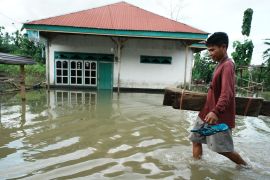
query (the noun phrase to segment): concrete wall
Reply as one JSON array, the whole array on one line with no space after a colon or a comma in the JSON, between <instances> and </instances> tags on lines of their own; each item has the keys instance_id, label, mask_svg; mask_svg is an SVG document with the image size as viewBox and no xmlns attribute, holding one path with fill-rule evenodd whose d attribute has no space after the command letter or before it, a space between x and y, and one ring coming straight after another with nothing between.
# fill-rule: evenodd
<instances>
[{"instance_id":1,"label":"concrete wall","mask_svg":"<svg viewBox=\"0 0 270 180\"><path fill-rule=\"evenodd\" d=\"M173 40L169 40L134 38L129 38L125 43L122 50L121 67L120 78L121 76L121 87L128 88L139 88L162 89L168 86L183 84L184 80L185 64L185 49L180 40L177 41ZM113 54L115 46L110 37L102 36L78 35L57 35L49 41L49 54L50 84L55 85L54 68L54 51L86 53L100 53ZM157 56L172 56L172 64L150 64L140 63L140 55ZM191 76L192 61L193 57L191 50L188 51L188 60L186 72L187 77L186 78L188 84L190 82ZM114 87L117 87L118 67L118 62L114 62Z\"/></svg>"},{"instance_id":2,"label":"concrete wall","mask_svg":"<svg viewBox=\"0 0 270 180\"><path fill-rule=\"evenodd\" d=\"M129 39L126 43L123 49L121 69L121 86L125 87L138 88L163 88L168 86L180 84L184 82L185 60L185 48L181 44L181 42L170 40L146 39ZM140 55L159 56L172 56L172 64L150 64L140 63ZM190 73L192 54L190 51L187 67L187 82L190 78ZM115 76L118 70L115 67ZM118 81L114 81L115 83Z\"/></svg>"}]
</instances>

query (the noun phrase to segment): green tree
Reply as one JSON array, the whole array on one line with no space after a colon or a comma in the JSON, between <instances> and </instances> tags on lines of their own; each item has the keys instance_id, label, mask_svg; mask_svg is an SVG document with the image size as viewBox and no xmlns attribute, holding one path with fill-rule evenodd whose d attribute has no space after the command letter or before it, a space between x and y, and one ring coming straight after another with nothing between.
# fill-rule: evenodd
<instances>
[{"instance_id":1,"label":"green tree","mask_svg":"<svg viewBox=\"0 0 270 180\"><path fill-rule=\"evenodd\" d=\"M244 35L249 36L250 34L251 26L253 11L251 8L249 8L245 10L244 13L242 28L242 35Z\"/></svg>"},{"instance_id":2,"label":"green tree","mask_svg":"<svg viewBox=\"0 0 270 180\"><path fill-rule=\"evenodd\" d=\"M4 32L5 28L1 26L0 27L0 52L8 53L9 52L12 50L10 35L8 33Z\"/></svg>"},{"instance_id":3,"label":"green tree","mask_svg":"<svg viewBox=\"0 0 270 180\"><path fill-rule=\"evenodd\" d=\"M208 52L204 53L196 53L194 57L194 66L192 72L192 77L193 81L204 81L205 83L209 83L211 80L212 74L214 70L216 63L213 62L209 56Z\"/></svg>"},{"instance_id":4,"label":"green tree","mask_svg":"<svg viewBox=\"0 0 270 180\"><path fill-rule=\"evenodd\" d=\"M14 32L16 33L13 33L14 40L13 41L15 47L13 53L16 54L20 55L29 56L33 58L36 61L41 63L44 62L44 57L42 57L42 51L43 51L45 47L43 43L35 42L29 40L25 34L24 35L18 31Z\"/></svg>"},{"instance_id":5,"label":"green tree","mask_svg":"<svg viewBox=\"0 0 270 180\"><path fill-rule=\"evenodd\" d=\"M270 70L270 47L266 49L263 53L264 64L266 65L269 70ZM264 45L265 44L269 46L270 46L270 39L265 39Z\"/></svg>"},{"instance_id":6,"label":"green tree","mask_svg":"<svg viewBox=\"0 0 270 180\"><path fill-rule=\"evenodd\" d=\"M263 68L265 69L264 72L265 70L264 75L264 81L266 85L266 87L267 85L269 89L270 85L270 75L269 77L270 69L270 47L266 49L263 53L263 58L264 60L263 65L267 67ZM270 46L270 39L265 39L264 45L265 44L269 46Z\"/></svg>"},{"instance_id":7,"label":"green tree","mask_svg":"<svg viewBox=\"0 0 270 180\"><path fill-rule=\"evenodd\" d=\"M254 47L253 42L251 40L245 39L243 43L242 43L239 41L234 41L233 43L233 47L235 51L231 54L236 64L236 68L237 67L249 66L251 61Z\"/></svg>"},{"instance_id":8,"label":"green tree","mask_svg":"<svg viewBox=\"0 0 270 180\"><path fill-rule=\"evenodd\" d=\"M263 52L263 56L264 62L259 66L253 66L253 67L250 72L252 76L252 80L258 82L264 82L264 89L269 89L270 87L270 75L269 77L270 69L270 48L268 48ZM264 45L265 44L269 46L270 46L270 39L265 39Z\"/></svg>"},{"instance_id":9,"label":"green tree","mask_svg":"<svg viewBox=\"0 0 270 180\"><path fill-rule=\"evenodd\" d=\"M19 31L13 32L15 33L9 34L8 32L4 32L5 28L4 27L0 27L0 52L9 53L19 55L27 56L32 58L36 61L40 63L43 63L45 59L42 56L42 50L43 52L45 47L43 43L35 42L29 40L26 35Z\"/></svg>"},{"instance_id":10,"label":"green tree","mask_svg":"<svg viewBox=\"0 0 270 180\"><path fill-rule=\"evenodd\" d=\"M26 82L26 84L29 80L30 84L42 81L45 79L45 64L44 66L45 59L42 55L42 51L44 50L44 44L38 42L34 42L30 41L27 37L27 35L24 35L21 31L17 31L13 33L10 34L6 32L4 32L5 28L4 27L0 27L0 52L13 54L27 56L33 59L37 62L39 62L37 64L33 65L26 66L26 73L30 74L30 76L27 76ZM0 72L4 72L7 76L14 77L18 76L19 72L19 66L15 66L3 64L0 64Z\"/></svg>"},{"instance_id":11,"label":"green tree","mask_svg":"<svg viewBox=\"0 0 270 180\"><path fill-rule=\"evenodd\" d=\"M233 44L234 52L231 54L235 62L236 68L236 72L238 76L240 72L240 78L249 78L249 73L247 69L248 65L249 67L251 62L254 46L253 43L251 39L247 39L250 34L252 18L253 14L253 10L251 8L247 8L249 9L245 10L243 20L242 26L242 30L241 32L244 37L244 41L242 42L238 41L234 41Z\"/></svg>"}]
</instances>

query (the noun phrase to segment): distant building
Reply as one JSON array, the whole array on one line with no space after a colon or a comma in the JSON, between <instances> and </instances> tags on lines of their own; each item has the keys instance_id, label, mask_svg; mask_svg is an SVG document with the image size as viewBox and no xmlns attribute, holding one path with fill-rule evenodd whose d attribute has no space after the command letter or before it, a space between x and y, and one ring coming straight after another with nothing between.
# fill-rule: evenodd
<instances>
[{"instance_id":1,"label":"distant building","mask_svg":"<svg viewBox=\"0 0 270 180\"><path fill-rule=\"evenodd\" d=\"M198 48L203 48L198 43L206 39L208 33L179 22L160 16L132 5L125 2L121 2L113 4L68 14L25 23L24 27L28 32L29 38L43 38L47 41L46 54L47 80L50 86L70 86L91 87L99 89L125 88L148 89L163 89L168 86L177 85L191 82L191 71L193 62L193 52Z\"/></svg>"}]
</instances>

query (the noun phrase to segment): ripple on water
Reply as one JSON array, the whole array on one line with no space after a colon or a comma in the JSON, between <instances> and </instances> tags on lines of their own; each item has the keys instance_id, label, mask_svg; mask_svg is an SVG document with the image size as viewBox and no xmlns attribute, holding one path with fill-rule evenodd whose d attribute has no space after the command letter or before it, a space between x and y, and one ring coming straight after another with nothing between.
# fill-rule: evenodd
<instances>
[{"instance_id":1,"label":"ripple on water","mask_svg":"<svg viewBox=\"0 0 270 180\"><path fill-rule=\"evenodd\" d=\"M236 150L256 168L246 171L239 171L231 161L209 150L204 145L204 154L202 160L196 161L192 158L191 144L187 138L192 124L196 118L198 112L179 111L169 107L162 106L163 94L123 93L118 97L115 93L109 102L105 103L99 99L98 92L92 92L93 101L86 103L87 92L64 92L51 90L49 95L45 93L30 94L32 100L27 102L26 114L22 117L20 101L15 98L12 103L4 103L2 111L0 131L1 136L0 141L0 179L14 178L43 179L142 179L219 179L223 177L227 179L270 179L270 174L268 153L270 133L270 122L268 117L251 118L245 117L237 117L237 127L233 133ZM66 95L66 99L61 99L62 96L54 97L59 92ZM74 99L76 93L82 94ZM50 101L46 101L47 96L50 96ZM74 102L79 98L83 98L78 102ZM55 102L60 98L62 102ZM39 94L44 98L40 99ZM25 116L25 121L21 118Z\"/></svg>"},{"instance_id":2,"label":"ripple on water","mask_svg":"<svg viewBox=\"0 0 270 180\"><path fill-rule=\"evenodd\" d=\"M132 148L132 146L124 144L123 144L120 146L115 148L109 149L108 154L109 152L109 154L118 152L123 151L124 151L128 150Z\"/></svg>"},{"instance_id":3,"label":"ripple on water","mask_svg":"<svg viewBox=\"0 0 270 180\"><path fill-rule=\"evenodd\" d=\"M141 142L136 146L139 147L146 147L159 144L162 143L166 142L165 141L161 139L152 139L150 140L146 140Z\"/></svg>"}]
</instances>

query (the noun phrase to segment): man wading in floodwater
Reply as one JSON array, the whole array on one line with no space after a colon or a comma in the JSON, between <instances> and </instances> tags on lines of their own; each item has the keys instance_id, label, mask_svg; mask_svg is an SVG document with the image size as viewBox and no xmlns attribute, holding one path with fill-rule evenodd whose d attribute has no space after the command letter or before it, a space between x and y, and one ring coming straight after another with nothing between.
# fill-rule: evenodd
<instances>
[{"instance_id":1,"label":"man wading in floodwater","mask_svg":"<svg viewBox=\"0 0 270 180\"><path fill-rule=\"evenodd\" d=\"M209 37L206 42L207 48L212 59L218 63L215 69L210 87L208 91L207 98L206 102L203 108L199 113L198 117L193 128L198 129L205 123L212 124L216 124L225 123L230 127L225 131L221 132L208 136L202 136L196 132L192 132L189 137L193 144L193 157L196 159L200 159L203 152L202 147L202 143L207 144L208 148L228 158L232 161L241 166L246 166L247 164L238 153L234 151L234 147L231 128L235 128L235 82L234 63L227 55L228 42L229 40L227 34L222 32L216 32Z\"/></svg>"}]
</instances>

